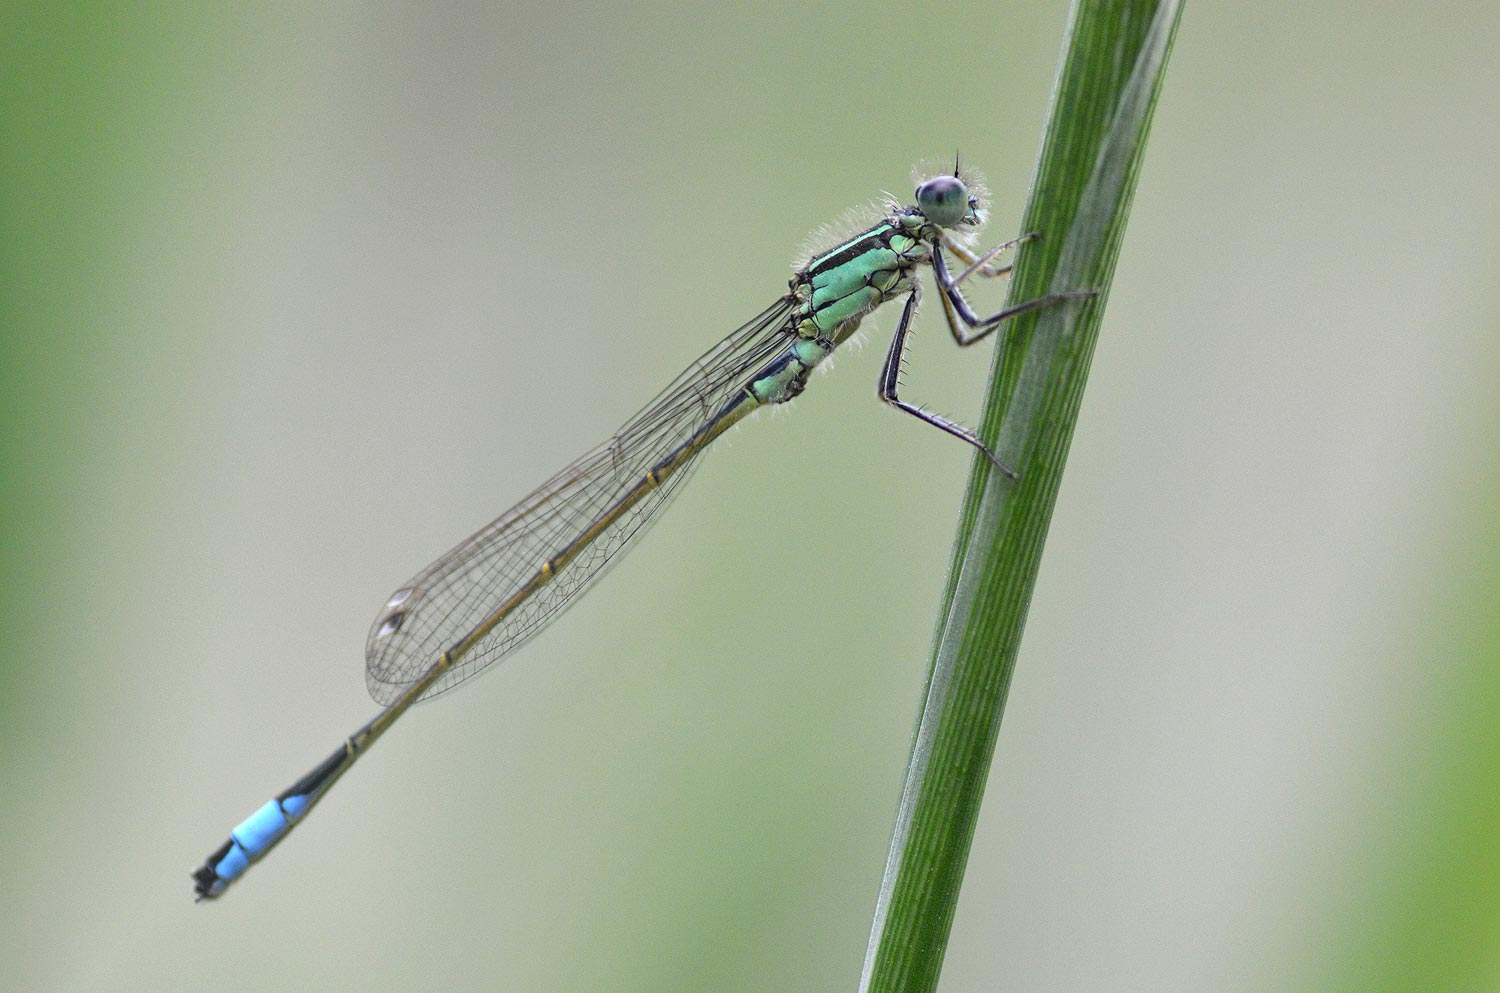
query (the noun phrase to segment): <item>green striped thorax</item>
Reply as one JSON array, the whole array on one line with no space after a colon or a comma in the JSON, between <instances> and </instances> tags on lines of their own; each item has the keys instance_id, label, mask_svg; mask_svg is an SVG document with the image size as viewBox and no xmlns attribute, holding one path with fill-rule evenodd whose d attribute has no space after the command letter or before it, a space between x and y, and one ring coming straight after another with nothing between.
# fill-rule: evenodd
<instances>
[{"instance_id":1,"label":"green striped thorax","mask_svg":"<svg viewBox=\"0 0 1500 993\"><path fill-rule=\"evenodd\" d=\"M811 366L855 333L862 318L888 300L911 290L913 269L929 261L932 241L943 238L944 229L983 224L978 197L957 174L929 178L916 187L915 204L903 208L892 204L891 213L874 226L811 259L791 280L791 291L799 306L794 319L799 336L808 340L804 360Z\"/></svg>"},{"instance_id":2,"label":"green striped thorax","mask_svg":"<svg viewBox=\"0 0 1500 993\"><path fill-rule=\"evenodd\" d=\"M984 220L975 183L966 182L955 170L955 175L941 175L924 180L916 188L913 206L890 204L888 214L871 227L814 256L791 279L789 296L796 303L789 319L789 330L797 336L784 353L747 387L746 392L755 404L788 402L802 392L812 369L855 333L864 317L892 298L918 290L914 269L930 262L933 244L948 238L948 228L977 228Z\"/></svg>"}]
</instances>

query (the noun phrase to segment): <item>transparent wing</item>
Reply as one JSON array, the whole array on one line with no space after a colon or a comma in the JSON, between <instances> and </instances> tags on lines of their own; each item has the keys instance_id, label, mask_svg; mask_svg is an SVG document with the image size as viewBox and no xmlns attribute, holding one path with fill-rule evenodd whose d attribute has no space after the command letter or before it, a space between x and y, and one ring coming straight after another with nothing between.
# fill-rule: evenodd
<instances>
[{"instance_id":1,"label":"transparent wing","mask_svg":"<svg viewBox=\"0 0 1500 993\"><path fill-rule=\"evenodd\" d=\"M449 551L394 594L371 629L366 648L367 687L376 701L386 706L430 670L440 654L470 632L527 584L557 551L568 546L625 497L654 465L675 450L743 388L747 376L784 348L791 333L785 324L792 302L785 296L703 355L605 443L582 456L483 529ZM677 491L695 463L695 458L604 528L580 554L516 608L422 695L424 700L454 687L505 656L545 626L607 567Z\"/></svg>"}]
</instances>

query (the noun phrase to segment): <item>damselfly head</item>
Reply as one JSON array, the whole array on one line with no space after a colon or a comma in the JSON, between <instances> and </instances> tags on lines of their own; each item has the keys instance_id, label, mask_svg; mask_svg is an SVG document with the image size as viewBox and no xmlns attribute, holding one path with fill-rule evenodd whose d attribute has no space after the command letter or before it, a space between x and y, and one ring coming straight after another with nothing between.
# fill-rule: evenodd
<instances>
[{"instance_id":1,"label":"damselfly head","mask_svg":"<svg viewBox=\"0 0 1500 993\"><path fill-rule=\"evenodd\" d=\"M932 178L919 185L915 191L916 205L927 220L941 227L953 227L961 223L977 224L978 198L970 193L965 183L959 177L944 175Z\"/></svg>"},{"instance_id":2,"label":"damselfly head","mask_svg":"<svg viewBox=\"0 0 1500 993\"><path fill-rule=\"evenodd\" d=\"M976 226L983 224L985 219L981 204L987 194L983 179L967 167L960 169L955 162L952 175L948 173L947 168L923 170L913 176L916 182L915 203L917 208L928 221L945 228L953 228L961 225Z\"/></svg>"}]
</instances>

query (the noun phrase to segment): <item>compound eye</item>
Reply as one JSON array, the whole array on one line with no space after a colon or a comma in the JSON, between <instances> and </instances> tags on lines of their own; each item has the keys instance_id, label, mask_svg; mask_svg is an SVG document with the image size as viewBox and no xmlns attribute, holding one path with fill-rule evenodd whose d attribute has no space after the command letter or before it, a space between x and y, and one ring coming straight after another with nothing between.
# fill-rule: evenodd
<instances>
[{"instance_id":1,"label":"compound eye","mask_svg":"<svg viewBox=\"0 0 1500 993\"><path fill-rule=\"evenodd\" d=\"M942 227L950 227L959 223L967 214L970 204L970 199L965 184L955 176L939 176L923 182L917 189L915 194L918 208L929 221Z\"/></svg>"}]
</instances>

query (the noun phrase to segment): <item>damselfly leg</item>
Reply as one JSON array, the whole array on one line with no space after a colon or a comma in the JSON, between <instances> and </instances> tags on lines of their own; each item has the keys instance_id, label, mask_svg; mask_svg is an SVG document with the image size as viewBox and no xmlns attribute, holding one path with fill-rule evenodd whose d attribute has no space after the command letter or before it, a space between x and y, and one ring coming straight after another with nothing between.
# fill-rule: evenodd
<instances>
[{"instance_id":1,"label":"damselfly leg","mask_svg":"<svg viewBox=\"0 0 1500 993\"><path fill-rule=\"evenodd\" d=\"M1007 249L1037 237L1035 232L1000 245L981 256L974 254L952 239L945 237L931 244L931 263L935 280L938 284L945 317L955 341L961 346L968 346L986 337L1006 320L1066 300L1094 297L1094 292L1052 294L1005 309L982 319L976 315L959 289L960 284L976 274L991 277L1007 274L1013 267L1013 263L1000 267L989 266L988 262ZM882 370L878 391L880 400L974 446L1005 476L1015 480L1017 474L970 428L900 398L898 394L900 374L911 324L920 295L920 284L915 281L892 338ZM950 276L942 257L943 244L969 266L956 277Z\"/></svg>"}]
</instances>

